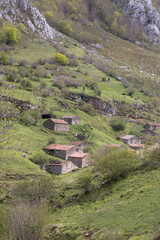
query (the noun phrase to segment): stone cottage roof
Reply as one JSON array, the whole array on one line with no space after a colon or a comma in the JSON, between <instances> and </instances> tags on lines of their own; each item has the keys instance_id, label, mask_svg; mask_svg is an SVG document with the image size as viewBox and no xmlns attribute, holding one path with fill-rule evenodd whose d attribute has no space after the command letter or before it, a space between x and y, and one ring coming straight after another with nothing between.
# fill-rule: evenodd
<instances>
[{"instance_id":1,"label":"stone cottage roof","mask_svg":"<svg viewBox=\"0 0 160 240\"><path fill-rule=\"evenodd\" d=\"M143 144L130 144L129 146L132 148L144 148L146 146Z\"/></svg>"},{"instance_id":2,"label":"stone cottage roof","mask_svg":"<svg viewBox=\"0 0 160 240\"><path fill-rule=\"evenodd\" d=\"M82 153L74 152L76 153L72 153L69 157L78 158L83 158L89 155L88 153Z\"/></svg>"},{"instance_id":3,"label":"stone cottage roof","mask_svg":"<svg viewBox=\"0 0 160 240\"><path fill-rule=\"evenodd\" d=\"M56 144L52 144L48 146L43 149L50 150L61 150L66 151L71 149L76 146L74 145L66 145Z\"/></svg>"},{"instance_id":4,"label":"stone cottage roof","mask_svg":"<svg viewBox=\"0 0 160 240\"><path fill-rule=\"evenodd\" d=\"M134 138L132 137L137 137L134 135L125 135L121 137L121 139L125 139L128 140Z\"/></svg>"},{"instance_id":5,"label":"stone cottage roof","mask_svg":"<svg viewBox=\"0 0 160 240\"><path fill-rule=\"evenodd\" d=\"M57 119L49 119L54 123L59 124L63 124L68 125L68 123L63 120Z\"/></svg>"},{"instance_id":6,"label":"stone cottage roof","mask_svg":"<svg viewBox=\"0 0 160 240\"><path fill-rule=\"evenodd\" d=\"M156 126L160 127L160 124L156 123L146 123L151 126Z\"/></svg>"}]
</instances>

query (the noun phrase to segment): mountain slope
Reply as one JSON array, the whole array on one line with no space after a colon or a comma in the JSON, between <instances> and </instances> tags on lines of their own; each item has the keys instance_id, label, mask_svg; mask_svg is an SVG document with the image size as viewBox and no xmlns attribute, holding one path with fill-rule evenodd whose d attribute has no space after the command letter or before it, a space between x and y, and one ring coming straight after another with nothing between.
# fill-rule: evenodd
<instances>
[{"instance_id":1,"label":"mountain slope","mask_svg":"<svg viewBox=\"0 0 160 240\"><path fill-rule=\"evenodd\" d=\"M151 166L142 165L147 158L142 161L139 155L138 170L132 172L123 179L119 178L115 181L107 182L108 169L104 174L93 165L65 175L57 176L45 172L42 168L43 164L53 164L57 158L47 155L42 149L51 143L68 144L78 140L77 135L84 136L87 146L84 151L94 153L98 146L116 144L122 144L120 137L126 134L133 134L140 136L146 122L160 122L160 113L159 109L160 99L159 93L160 81L159 74L160 70L159 65L160 60L159 47L137 36L131 41L117 37L117 33L112 34L110 27L116 18L120 27L125 25L120 21L126 19L116 5L111 5L112 13L116 9L119 13L114 13L111 21L108 25L98 19L95 8L91 7L89 13L86 1L70 1L68 11L62 1L57 1L53 13L51 7L54 2L44 1L33 1L41 11L45 13L53 26L61 14L60 22L61 32L67 31L67 36L50 27L43 16L27 1L3 1L0 11L6 20L11 21L16 25L20 22L26 24L21 40L13 45L1 44L0 87L0 112L1 116L0 127L9 122L10 128L0 137L0 239L5 240L9 238L8 231L4 225L3 212L16 209L14 204L28 201L35 206L39 205L39 198L44 203L46 220L42 228L43 232L43 240L83 240L88 238L102 240L123 240L127 239L150 240L159 230L159 169L159 162L154 167L149 158ZM53 132L43 126L46 115L59 119L65 115L77 115L81 120L81 125L72 125L69 132ZM76 22L77 30L80 34L80 41L75 40L71 30L75 21L68 19L71 15L69 7L79 18ZM147 137L146 148L159 141L159 135ZM120 131L114 130L112 123L117 120L125 127ZM9 107L19 110L14 118L8 114ZM56 59L57 52L68 61L66 65ZM52 15L58 5L56 18ZM7 66L1 57L8 58ZM85 23L81 23L83 16L87 17ZM80 5L84 7L85 11L78 10ZM77 11L72 9L72 4L77 6ZM100 3L100 1L89 1L93 3ZM97 152L99 157L102 152Z\"/></svg>"},{"instance_id":2,"label":"mountain slope","mask_svg":"<svg viewBox=\"0 0 160 240\"><path fill-rule=\"evenodd\" d=\"M6 21L11 22L15 24L20 23L24 23L26 32L29 30L34 33L35 31L41 38L46 39L48 39L53 40L56 34L56 37L60 36L60 34L48 25L45 18L41 15L39 11L27 0L18 0L14 1L10 0L2 0L0 3L0 16L6 20Z\"/></svg>"}]
</instances>

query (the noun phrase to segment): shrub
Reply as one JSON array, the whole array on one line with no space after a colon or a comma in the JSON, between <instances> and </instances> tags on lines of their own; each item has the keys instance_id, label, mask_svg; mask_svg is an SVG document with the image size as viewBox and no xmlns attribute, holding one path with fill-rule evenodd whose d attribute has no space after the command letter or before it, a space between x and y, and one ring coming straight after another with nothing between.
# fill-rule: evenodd
<instances>
[{"instance_id":1,"label":"shrub","mask_svg":"<svg viewBox=\"0 0 160 240\"><path fill-rule=\"evenodd\" d=\"M95 111L93 106L91 104L85 103L84 103L82 107L82 110L92 116L96 115L95 114Z\"/></svg>"},{"instance_id":2,"label":"shrub","mask_svg":"<svg viewBox=\"0 0 160 240\"><path fill-rule=\"evenodd\" d=\"M67 35L70 36L73 31L72 27L69 21L65 20L59 20L61 21L57 21L56 26L58 30Z\"/></svg>"},{"instance_id":3,"label":"shrub","mask_svg":"<svg viewBox=\"0 0 160 240\"><path fill-rule=\"evenodd\" d=\"M90 173L85 173L81 174L78 178L78 183L80 186L80 187L84 189L85 193L89 192L89 190L90 192L93 186L92 183L92 174Z\"/></svg>"},{"instance_id":4,"label":"shrub","mask_svg":"<svg viewBox=\"0 0 160 240\"><path fill-rule=\"evenodd\" d=\"M48 145L53 144L57 143L56 142L56 138L57 137L53 136L48 140Z\"/></svg>"},{"instance_id":5,"label":"shrub","mask_svg":"<svg viewBox=\"0 0 160 240\"><path fill-rule=\"evenodd\" d=\"M4 233L5 227L6 222L5 224L5 216L4 212L0 207L0 236L1 238ZM3 239L3 238L2 237L2 239Z\"/></svg>"},{"instance_id":6,"label":"shrub","mask_svg":"<svg viewBox=\"0 0 160 240\"><path fill-rule=\"evenodd\" d=\"M54 195L55 193L54 187L53 189L54 184L51 178L43 176L44 177L38 177L40 178L30 181L26 181L18 184L13 190L13 195L19 199L25 200L31 203L37 202L37 203L46 199L50 200Z\"/></svg>"},{"instance_id":7,"label":"shrub","mask_svg":"<svg viewBox=\"0 0 160 240\"><path fill-rule=\"evenodd\" d=\"M110 126L111 126L113 130L117 131L121 131L122 129L122 132L125 128L125 123L122 119L117 117L113 117L110 121Z\"/></svg>"},{"instance_id":8,"label":"shrub","mask_svg":"<svg viewBox=\"0 0 160 240\"><path fill-rule=\"evenodd\" d=\"M96 164L99 170L106 175L107 175L108 180L116 180L120 177L125 177L139 165L139 160L138 155L134 152L130 150L122 149L110 149L110 150L106 156L97 160L97 164Z\"/></svg>"},{"instance_id":9,"label":"shrub","mask_svg":"<svg viewBox=\"0 0 160 240\"><path fill-rule=\"evenodd\" d=\"M40 59L37 61L38 65L45 65L45 64L47 60L45 59Z\"/></svg>"},{"instance_id":10,"label":"shrub","mask_svg":"<svg viewBox=\"0 0 160 240\"><path fill-rule=\"evenodd\" d=\"M47 156L47 154L43 152L44 153L39 153L37 154L33 157L31 159L32 162L39 165L48 164L50 162L50 158L48 154Z\"/></svg>"},{"instance_id":11,"label":"shrub","mask_svg":"<svg viewBox=\"0 0 160 240\"><path fill-rule=\"evenodd\" d=\"M12 69L6 76L6 80L10 82L14 82L19 78L18 71L16 68L12 68Z\"/></svg>"},{"instance_id":12,"label":"shrub","mask_svg":"<svg viewBox=\"0 0 160 240\"><path fill-rule=\"evenodd\" d=\"M137 135L135 136L139 137L143 134L137 130L130 130L129 135Z\"/></svg>"},{"instance_id":13,"label":"shrub","mask_svg":"<svg viewBox=\"0 0 160 240\"><path fill-rule=\"evenodd\" d=\"M19 239L33 239L40 240L44 239L43 236L43 229L48 215L48 211L44 204L40 204L24 203L19 201L14 204L14 205L10 210L8 218L8 225L7 238L12 240Z\"/></svg>"},{"instance_id":14,"label":"shrub","mask_svg":"<svg viewBox=\"0 0 160 240\"><path fill-rule=\"evenodd\" d=\"M134 94L136 90L136 89L132 87L128 87L130 88L127 88L127 91L128 95L132 97Z\"/></svg>"},{"instance_id":15,"label":"shrub","mask_svg":"<svg viewBox=\"0 0 160 240\"><path fill-rule=\"evenodd\" d=\"M68 63L68 58L64 55L60 53L57 53L56 55L56 59L59 64L63 65L67 65Z\"/></svg>"},{"instance_id":16,"label":"shrub","mask_svg":"<svg viewBox=\"0 0 160 240\"><path fill-rule=\"evenodd\" d=\"M148 153L146 151L146 153L142 159L143 161L143 166L146 167L156 167L160 165L160 147L157 148L152 150Z\"/></svg>"},{"instance_id":17,"label":"shrub","mask_svg":"<svg viewBox=\"0 0 160 240\"><path fill-rule=\"evenodd\" d=\"M22 80L20 84L23 89L30 91L32 90L32 85L31 81L27 80Z\"/></svg>"},{"instance_id":18,"label":"shrub","mask_svg":"<svg viewBox=\"0 0 160 240\"><path fill-rule=\"evenodd\" d=\"M40 112L38 111L40 110L29 110L31 111L26 111L22 113L20 117L20 121L26 125L36 125L36 124L40 118L41 116Z\"/></svg>"},{"instance_id":19,"label":"shrub","mask_svg":"<svg viewBox=\"0 0 160 240\"><path fill-rule=\"evenodd\" d=\"M18 62L19 66L24 66L24 67L30 64L29 63L29 62L23 59L24 60L19 60Z\"/></svg>"},{"instance_id":20,"label":"shrub","mask_svg":"<svg viewBox=\"0 0 160 240\"><path fill-rule=\"evenodd\" d=\"M36 69L35 75L38 77L43 77L47 78L48 76L48 72L45 68L41 66L37 66Z\"/></svg>"},{"instance_id":21,"label":"shrub","mask_svg":"<svg viewBox=\"0 0 160 240\"><path fill-rule=\"evenodd\" d=\"M69 66L76 67L74 66L78 66L78 62L76 58L71 58L73 59L69 59Z\"/></svg>"},{"instance_id":22,"label":"shrub","mask_svg":"<svg viewBox=\"0 0 160 240\"><path fill-rule=\"evenodd\" d=\"M60 88L64 88L65 86L69 87L73 87L77 88L82 85L74 79L75 78L64 76L65 75L61 75L59 76L54 78L54 80L53 85L58 87Z\"/></svg>"},{"instance_id":23,"label":"shrub","mask_svg":"<svg viewBox=\"0 0 160 240\"><path fill-rule=\"evenodd\" d=\"M9 64L8 63L8 57L3 50L1 53L0 51L0 64L5 65Z\"/></svg>"}]
</instances>

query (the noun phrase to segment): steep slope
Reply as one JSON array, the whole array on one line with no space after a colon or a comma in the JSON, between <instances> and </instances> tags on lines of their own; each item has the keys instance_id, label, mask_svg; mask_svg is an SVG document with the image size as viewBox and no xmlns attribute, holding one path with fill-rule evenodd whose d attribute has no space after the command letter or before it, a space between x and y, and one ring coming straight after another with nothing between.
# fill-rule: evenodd
<instances>
[{"instance_id":1,"label":"steep slope","mask_svg":"<svg viewBox=\"0 0 160 240\"><path fill-rule=\"evenodd\" d=\"M56 37L60 36L60 33L59 33L55 30L49 26L45 19L35 7L27 0L1 0L0 3L0 17L4 18L6 21L11 22L14 24L20 23L24 23L26 32L27 34L28 30L28 29L33 33L37 33L41 38L45 39L52 40Z\"/></svg>"},{"instance_id":2,"label":"steep slope","mask_svg":"<svg viewBox=\"0 0 160 240\"><path fill-rule=\"evenodd\" d=\"M153 5L151 0L140 0L142 1L136 0L127 0L129 1L123 0L115 0L115 3L119 5L133 21L138 22L141 24L149 36L160 36L160 16L157 10Z\"/></svg>"},{"instance_id":3,"label":"steep slope","mask_svg":"<svg viewBox=\"0 0 160 240\"><path fill-rule=\"evenodd\" d=\"M2 227L5 219L1 213L12 206L14 202L29 201L33 206L38 205L37 196L49 206L49 216L43 227L43 239L50 240L82 240L86 239L105 240L126 240L150 240L160 227L158 214L160 201L159 196L159 165L153 169L140 168L132 173L127 177L106 184L106 176L101 173L93 166L76 171L63 176L52 176L40 169L39 165L55 163L55 158L47 155L42 149L51 143L66 144L78 140L77 135L84 136L88 145L86 151L94 151L98 145L121 144L120 136L126 134L135 134L140 135L144 125L148 121L160 122L159 101L160 73L159 64L160 60L159 47L142 41L135 44L115 36L96 26L90 22L86 25L85 31L91 36L98 36L94 42L84 45L73 39L65 36L50 27L40 12L27 1L18 0L2 1L0 3L1 14L6 20L16 24L20 22L24 22L26 33L18 43L13 46L2 44L2 48L8 56L9 64L0 66L1 77L0 82L0 114L2 105L7 108L8 100L14 104L19 111L17 118L12 120L13 124L0 141L0 161L0 239L9 239L8 235L4 236L6 227ZM70 132L54 132L44 127L44 114L59 119L65 115L76 115L81 118L81 124L70 126ZM115 116L125 125L125 129L118 131L114 131L111 126L111 118ZM57 61L56 54L61 53L63 57L68 58L68 64L64 65ZM148 137L148 144L156 142L158 137ZM47 207L44 213L48 213ZM14 240L19 238L14 236ZM27 226L25 222L25 231Z\"/></svg>"}]
</instances>

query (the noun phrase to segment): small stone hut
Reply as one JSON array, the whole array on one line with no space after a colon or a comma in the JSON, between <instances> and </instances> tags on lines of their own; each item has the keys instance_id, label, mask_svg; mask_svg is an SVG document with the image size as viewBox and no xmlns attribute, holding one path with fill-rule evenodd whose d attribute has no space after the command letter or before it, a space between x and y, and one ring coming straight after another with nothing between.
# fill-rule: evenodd
<instances>
[{"instance_id":1,"label":"small stone hut","mask_svg":"<svg viewBox=\"0 0 160 240\"><path fill-rule=\"evenodd\" d=\"M43 125L47 128L54 131L60 131L65 132L69 131L69 124L63 120L55 119L49 119L45 121Z\"/></svg>"},{"instance_id":2,"label":"small stone hut","mask_svg":"<svg viewBox=\"0 0 160 240\"><path fill-rule=\"evenodd\" d=\"M154 130L144 129L146 130L142 130L141 133L145 135L147 135L156 136L156 132L152 131Z\"/></svg>"},{"instance_id":3,"label":"small stone hut","mask_svg":"<svg viewBox=\"0 0 160 240\"><path fill-rule=\"evenodd\" d=\"M43 169L50 173L53 173L57 175L64 174L68 173L78 168L76 165L75 165L70 161L65 161L63 162L62 162L58 164L48 164L43 166Z\"/></svg>"},{"instance_id":4,"label":"small stone hut","mask_svg":"<svg viewBox=\"0 0 160 240\"><path fill-rule=\"evenodd\" d=\"M88 166L91 161L89 157L89 154L87 153L83 153L75 152L71 154L68 158L68 160L72 162L72 163L78 167L83 167Z\"/></svg>"},{"instance_id":5,"label":"small stone hut","mask_svg":"<svg viewBox=\"0 0 160 240\"><path fill-rule=\"evenodd\" d=\"M78 146L72 145L66 145L56 144L52 144L44 148L44 152L45 151L49 154L54 156L57 157L67 160L69 155L70 155L74 152L78 151L80 150L76 147Z\"/></svg>"},{"instance_id":6,"label":"small stone hut","mask_svg":"<svg viewBox=\"0 0 160 240\"><path fill-rule=\"evenodd\" d=\"M81 123L81 119L79 117L75 116L64 116L61 118L69 124L72 125L76 125Z\"/></svg>"},{"instance_id":7,"label":"small stone hut","mask_svg":"<svg viewBox=\"0 0 160 240\"><path fill-rule=\"evenodd\" d=\"M129 145L130 144L141 144L141 141L137 136L133 135L125 135L121 137L121 139L124 143Z\"/></svg>"},{"instance_id":8,"label":"small stone hut","mask_svg":"<svg viewBox=\"0 0 160 240\"><path fill-rule=\"evenodd\" d=\"M150 130L160 130L160 124L154 123L146 123L144 127L145 129Z\"/></svg>"}]
</instances>

